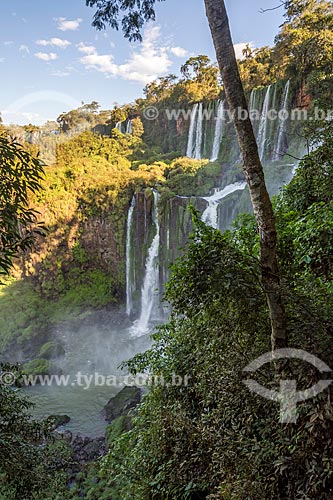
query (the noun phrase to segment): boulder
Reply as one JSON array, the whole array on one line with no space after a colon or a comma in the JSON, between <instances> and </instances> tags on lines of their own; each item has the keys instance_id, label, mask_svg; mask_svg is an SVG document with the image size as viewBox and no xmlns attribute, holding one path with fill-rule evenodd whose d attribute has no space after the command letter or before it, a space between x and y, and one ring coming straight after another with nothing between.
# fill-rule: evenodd
<instances>
[{"instance_id":1,"label":"boulder","mask_svg":"<svg viewBox=\"0 0 333 500\"><path fill-rule=\"evenodd\" d=\"M67 415L51 415L47 417L46 421L49 426L51 430L54 430L61 426L65 425L70 422L70 417Z\"/></svg>"},{"instance_id":2,"label":"boulder","mask_svg":"<svg viewBox=\"0 0 333 500\"><path fill-rule=\"evenodd\" d=\"M103 409L102 413L108 423L110 423L119 417L123 416L127 416L130 410L138 405L141 401L142 393L141 389L134 386L126 386L114 397L110 399Z\"/></svg>"},{"instance_id":3,"label":"boulder","mask_svg":"<svg viewBox=\"0 0 333 500\"><path fill-rule=\"evenodd\" d=\"M104 437L93 438L77 436L72 440L71 446L73 453L73 461L81 464L86 463L97 460L99 458L105 455L106 451L106 443Z\"/></svg>"}]
</instances>

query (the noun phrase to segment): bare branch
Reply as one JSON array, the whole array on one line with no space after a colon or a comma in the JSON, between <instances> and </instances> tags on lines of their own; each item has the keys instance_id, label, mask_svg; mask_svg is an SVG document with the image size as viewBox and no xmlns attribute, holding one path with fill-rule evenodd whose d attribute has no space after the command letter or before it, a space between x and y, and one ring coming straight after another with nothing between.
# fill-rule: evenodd
<instances>
[{"instance_id":1,"label":"bare branch","mask_svg":"<svg viewBox=\"0 0 333 500\"><path fill-rule=\"evenodd\" d=\"M259 11L260 13L264 13L268 11L273 11L279 9L284 6L286 2L284 1L286 0L280 0L280 5L276 6L272 8L269 8L265 9L261 8Z\"/></svg>"}]
</instances>

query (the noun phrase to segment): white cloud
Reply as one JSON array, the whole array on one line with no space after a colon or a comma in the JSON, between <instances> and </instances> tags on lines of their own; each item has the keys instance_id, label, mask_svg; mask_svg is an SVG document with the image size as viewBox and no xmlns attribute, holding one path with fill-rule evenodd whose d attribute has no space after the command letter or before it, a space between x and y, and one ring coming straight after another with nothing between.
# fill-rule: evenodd
<instances>
[{"instance_id":1,"label":"white cloud","mask_svg":"<svg viewBox=\"0 0 333 500\"><path fill-rule=\"evenodd\" d=\"M234 47L237 59L242 60L244 59L243 51L248 44L252 50L253 49L255 48L254 42L244 42L240 43L234 44Z\"/></svg>"},{"instance_id":2,"label":"white cloud","mask_svg":"<svg viewBox=\"0 0 333 500\"><path fill-rule=\"evenodd\" d=\"M172 47L169 51L177 57L181 57L180 58L184 57L189 53L186 50L180 47Z\"/></svg>"},{"instance_id":3,"label":"white cloud","mask_svg":"<svg viewBox=\"0 0 333 500\"><path fill-rule=\"evenodd\" d=\"M66 18L62 17L54 20L58 23L57 29L58 29L62 31L74 31L78 29L83 19L79 18L78 18L74 20L67 20Z\"/></svg>"},{"instance_id":4,"label":"white cloud","mask_svg":"<svg viewBox=\"0 0 333 500\"><path fill-rule=\"evenodd\" d=\"M6 41L2 43L4 44L2 45L6 46L10 46L14 44L14 41Z\"/></svg>"},{"instance_id":5,"label":"white cloud","mask_svg":"<svg viewBox=\"0 0 333 500\"><path fill-rule=\"evenodd\" d=\"M40 119L40 115L39 113L29 112L24 112L16 110L5 109L2 113L4 119L5 119L6 123L12 123L19 120L23 120L27 121L32 122L36 121Z\"/></svg>"},{"instance_id":6,"label":"white cloud","mask_svg":"<svg viewBox=\"0 0 333 500\"><path fill-rule=\"evenodd\" d=\"M23 44L21 46L20 44L19 51L20 52L27 54L30 54L30 51L28 46Z\"/></svg>"},{"instance_id":7,"label":"white cloud","mask_svg":"<svg viewBox=\"0 0 333 500\"><path fill-rule=\"evenodd\" d=\"M170 54L174 53L169 46L163 46L159 44L160 34L160 27L149 25L145 30L142 44L136 49L134 49L129 59L123 64L116 64L112 54L99 54L95 47L82 44L77 48L86 55L79 60L88 69L94 69L109 76L120 77L126 80L129 80L145 84L155 79L159 76L166 73L173 64L170 58Z\"/></svg>"},{"instance_id":8,"label":"white cloud","mask_svg":"<svg viewBox=\"0 0 333 500\"><path fill-rule=\"evenodd\" d=\"M71 44L72 43L67 40L62 39L58 38L52 38L48 40L43 39L41 40L37 40L36 43L37 45L46 46L56 46L56 47L64 49L71 45Z\"/></svg>"},{"instance_id":9,"label":"white cloud","mask_svg":"<svg viewBox=\"0 0 333 500\"><path fill-rule=\"evenodd\" d=\"M37 52L39 53L35 53L35 57L43 61L49 62L50 61L56 60L58 58L57 54L53 53L49 53Z\"/></svg>"},{"instance_id":10,"label":"white cloud","mask_svg":"<svg viewBox=\"0 0 333 500\"><path fill-rule=\"evenodd\" d=\"M83 53L87 55L97 54L97 51L95 47L91 45L87 45L83 42L80 42L77 46L78 50Z\"/></svg>"},{"instance_id":11,"label":"white cloud","mask_svg":"<svg viewBox=\"0 0 333 500\"><path fill-rule=\"evenodd\" d=\"M0 58L0 63L1 63L5 62L5 58Z\"/></svg>"}]
</instances>

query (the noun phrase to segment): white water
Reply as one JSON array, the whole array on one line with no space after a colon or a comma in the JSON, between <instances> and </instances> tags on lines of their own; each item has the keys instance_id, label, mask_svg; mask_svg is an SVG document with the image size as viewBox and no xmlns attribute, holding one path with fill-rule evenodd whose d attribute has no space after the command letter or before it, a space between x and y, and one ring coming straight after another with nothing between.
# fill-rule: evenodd
<instances>
[{"instance_id":1,"label":"white water","mask_svg":"<svg viewBox=\"0 0 333 500\"><path fill-rule=\"evenodd\" d=\"M129 209L128 213L127 222L126 247L126 313L129 317L133 308L133 296L132 298L133 290L133 284L131 278L131 242L132 244L131 237L131 233L132 221L135 205L135 198L133 195Z\"/></svg>"},{"instance_id":2,"label":"white water","mask_svg":"<svg viewBox=\"0 0 333 500\"><path fill-rule=\"evenodd\" d=\"M186 156L190 158L194 157L193 156L194 142L196 122L196 118L198 107L198 103L197 103L193 106L191 114L189 132L187 149Z\"/></svg>"},{"instance_id":3,"label":"white water","mask_svg":"<svg viewBox=\"0 0 333 500\"><path fill-rule=\"evenodd\" d=\"M286 84L282 98L282 102L281 107L279 114L279 123L278 136L275 149L274 160L279 160L284 156L285 152L283 149L283 145L285 137L287 123L288 109L288 104L290 88L290 80L288 80Z\"/></svg>"},{"instance_id":4,"label":"white water","mask_svg":"<svg viewBox=\"0 0 333 500\"><path fill-rule=\"evenodd\" d=\"M261 115L257 140L259 155L260 159L263 160L265 152L266 141L267 137L268 123L268 114L269 110L270 98L271 85L269 85L266 92Z\"/></svg>"},{"instance_id":5,"label":"white water","mask_svg":"<svg viewBox=\"0 0 333 500\"><path fill-rule=\"evenodd\" d=\"M206 209L202 215L202 221L216 229L218 229L218 209L219 203L222 199L236 191L240 190L244 190L246 186L246 182L238 182L228 185L222 189L220 188L215 189L214 194L208 197L201 197L207 201L208 205Z\"/></svg>"},{"instance_id":6,"label":"white water","mask_svg":"<svg viewBox=\"0 0 333 500\"><path fill-rule=\"evenodd\" d=\"M198 109L198 114L196 130L196 141L195 145L194 158L199 160L203 157L201 156L202 146L202 135L203 115L203 105L204 104L200 103Z\"/></svg>"},{"instance_id":7,"label":"white water","mask_svg":"<svg viewBox=\"0 0 333 500\"><path fill-rule=\"evenodd\" d=\"M250 112L254 110L255 96L255 91L254 89L251 91L249 103L248 107L249 111Z\"/></svg>"},{"instance_id":8,"label":"white water","mask_svg":"<svg viewBox=\"0 0 333 500\"><path fill-rule=\"evenodd\" d=\"M128 119L126 129L126 134L132 134L132 120Z\"/></svg>"},{"instance_id":9,"label":"white water","mask_svg":"<svg viewBox=\"0 0 333 500\"><path fill-rule=\"evenodd\" d=\"M159 259L160 231L158 219L158 193L154 191L153 223L154 223L156 232L148 252L145 268L145 275L141 295L141 311L139 319L135 321L131 329L132 336L141 336L148 332L150 321L153 315L155 306L159 304L159 295L157 291L159 287Z\"/></svg>"},{"instance_id":10,"label":"white water","mask_svg":"<svg viewBox=\"0 0 333 500\"><path fill-rule=\"evenodd\" d=\"M210 160L215 162L218 158L219 153L222 139L224 130L224 123L225 125L224 119L225 101L220 101L218 107L216 121L214 139L212 150L211 158Z\"/></svg>"},{"instance_id":11,"label":"white water","mask_svg":"<svg viewBox=\"0 0 333 500\"><path fill-rule=\"evenodd\" d=\"M121 132L122 132L122 122L117 122L115 128Z\"/></svg>"}]
</instances>

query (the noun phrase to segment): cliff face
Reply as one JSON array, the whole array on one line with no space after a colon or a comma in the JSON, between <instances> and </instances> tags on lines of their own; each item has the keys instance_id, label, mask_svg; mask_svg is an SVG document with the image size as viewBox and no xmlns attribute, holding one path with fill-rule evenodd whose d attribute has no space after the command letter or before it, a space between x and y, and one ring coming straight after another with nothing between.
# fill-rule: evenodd
<instances>
[{"instance_id":1,"label":"cliff face","mask_svg":"<svg viewBox=\"0 0 333 500\"><path fill-rule=\"evenodd\" d=\"M37 288L44 296L55 299L80 283L89 286L98 286L99 278L109 283L106 301L116 299L123 302L126 295L126 280L131 282L135 309L139 310L141 291L146 271L147 256L156 231L154 221L152 188L159 191L158 214L159 246L158 261L161 291L169 275L169 266L182 252L193 227L188 207L191 203L202 215L210 204L202 197L212 195L215 189L221 190L228 185L244 181L239 150L233 124L223 99L195 105L192 109L176 110L174 117L170 119L170 110L160 109L157 120L151 121L142 117L145 131L144 137L151 150L166 154L192 156L193 160L182 158L177 161L144 165L144 174L136 167L131 169L129 161L117 157L117 167L96 163L90 173L86 166L86 156L91 154L92 147L79 160L67 146L64 164L65 192L59 193L56 203L53 198L39 205L51 232L45 241L41 241L37 251L24 259L23 274L32 277ZM253 125L265 167L267 183L271 194L276 194L292 175L293 163L285 154L287 150L294 156L300 156L303 145L299 135L302 123L293 121L289 118L284 121L277 115L281 111L290 111L298 98L290 83L279 82L273 86L254 90L249 97L249 108L255 115ZM239 212L251 210L247 189L237 189L211 206L216 226L223 230L227 229ZM127 223L129 206L134 195L135 205L130 230L131 242L127 244L128 232ZM80 192L75 193L75 186L67 185L69 181L75 183L80 176ZM124 141L130 134L118 134L115 141ZM92 146L97 152L101 149L95 138ZM74 163L70 167L66 166L68 154ZM131 270L126 279L126 260ZM91 177L87 188L86 171ZM270 119L269 113L275 111L275 119ZM105 171L100 181L101 169ZM53 189L54 182L48 189Z\"/></svg>"},{"instance_id":2,"label":"cliff face","mask_svg":"<svg viewBox=\"0 0 333 500\"><path fill-rule=\"evenodd\" d=\"M23 256L17 263L15 275L19 280L4 289L0 301L4 312L0 318L0 347L14 345L16 350L32 344L37 346L33 356L37 355L40 342L48 340L49 332L68 320L80 320L92 311L116 303L124 322L125 304L131 320L138 320L140 325L163 318L164 310L161 304L165 285L170 275L170 265L184 252L192 226L189 204L198 210L205 222L221 230L227 229L238 214L252 210L242 171L241 159L233 124L228 120L221 120L220 111L227 112L225 103L221 100L194 105L186 115L168 121L166 111L161 108L157 122L142 119L145 127L144 142L135 134L112 131L110 136L99 136L86 132L57 147L57 166L48 167L44 190L34 202L49 232L37 245L34 251ZM295 166L293 157L301 157L303 153L302 120L271 118L269 112L290 111L297 103L297 95L292 83L280 82L270 87L257 89L249 95L249 108L257 114L253 124L264 166L266 181L271 195L277 194L282 186L290 180ZM121 130L131 130L128 122Z\"/></svg>"}]
</instances>

